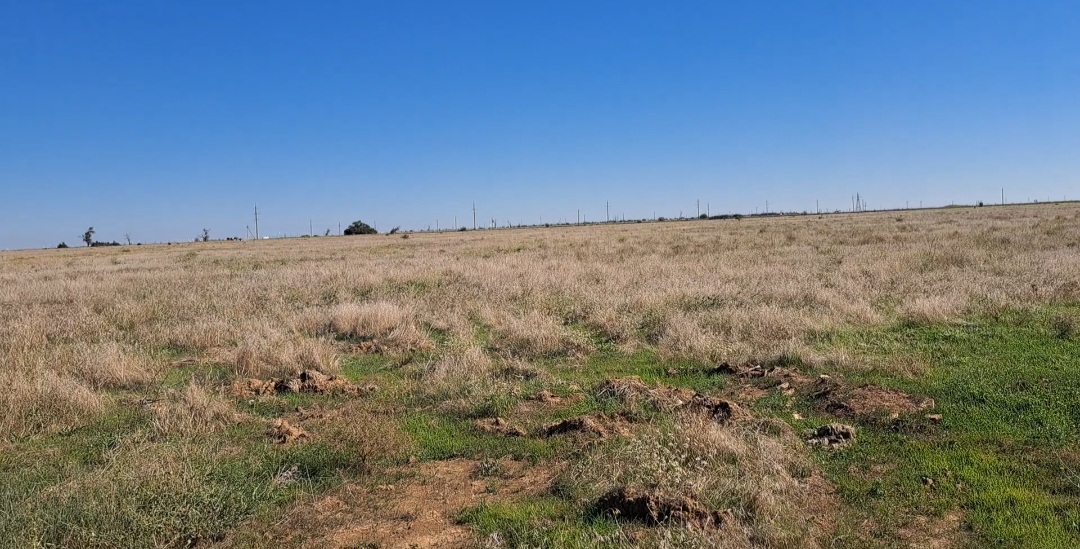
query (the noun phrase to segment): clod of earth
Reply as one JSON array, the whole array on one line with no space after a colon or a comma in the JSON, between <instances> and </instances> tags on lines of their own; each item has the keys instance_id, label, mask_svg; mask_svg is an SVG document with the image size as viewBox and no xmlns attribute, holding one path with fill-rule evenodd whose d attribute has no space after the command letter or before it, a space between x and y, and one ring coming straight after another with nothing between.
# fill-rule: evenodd
<instances>
[{"instance_id":1,"label":"clod of earth","mask_svg":"<svg viewBox=\"0 0 1080 549\"><path fill-rule=\"evenodd\" d=\"M834 423L822 426L810 432L810 438L806 441L810 444L824 446L828 448L839 448L850 444L854 442L856 437L856 432L854 427L843 424Z\"/></svg>"},{"instance_id":2,"label":"clod of earth","mask_svg":"<svg viewBox=\"0 0 1080 549\"><path fill-rule=\"evenodd\" d=\"M506 436L521 437L526 436L527 432L521 428L510 424L506 419L499 417L483 419L475 421L476 427L484 432Z\"/></svg>"},{"instance_id":3,"label":"clod of earth","mask_svg":"<svg viewBox=\"0 0 1080 549\"><path fill-rule=\"evenodd\" d=\"M291 392L300 393L339 394L360 395L373 393L379 389L375 384L367 384L362 386L354 384L339 376L324 374L316 370L303 370L297 376L289 378L264 380L252 379L243 379L237 380L225 390L232 396L244 398L258 396L265 396Z\"/></svg>"},{"instance_id":4,"label":"clod of earth","mask_svg":"<svg viewBox=\"0 0 1080 549\"><path fill-rule=\"evenodd\" d=\"M285 444L301 438L311 436L306 431L299 427L290 424L287 420L279 418L275 420L267 432L267 435L278 444Z\"/></svg>"},{"instance_id":5,"label":"clod of earth","mask_svg":"<svg viewBox=\"0 0 1080 549\"><path fill-rule=\"evenodd\" d=\"M718 528L730 520L730 512L710 510L695 499L688 497L664 497L634 488L620 487L602 496L595 504L595 510L600 513L609 515L617 519L633 520L651 525L659 525L672 523L703 528L707 527Z\"/></svg>"},{"instance_id":6,"label":"clod of earth","mask_svg":"<svg viewBox=\"0 0 1080 549\"><path fill-rule=\"evenodd\" d=\"M615 435L624 435L629 433L629 427L626 420L618 416L614 417L601 414L592 414L568 419L548 425L542 431L542 436L549 437L564 434L580 433L597 435L602 438Z\"/></svg>"}]
</instances>

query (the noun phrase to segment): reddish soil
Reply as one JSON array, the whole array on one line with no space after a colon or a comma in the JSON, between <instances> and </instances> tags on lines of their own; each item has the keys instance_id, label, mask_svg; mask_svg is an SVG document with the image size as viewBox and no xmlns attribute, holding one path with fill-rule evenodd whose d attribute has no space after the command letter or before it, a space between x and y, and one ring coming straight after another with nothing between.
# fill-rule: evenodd
<instances>
[{"instance_id":1,"label":"reddish soil","mask_svg":"<svg viewBox=\"0 0 1080 549\"><path fill-rule=\"evenodd\" d=\"M340 549L360 547L439 549L461 548L475 546L475 539L467 527L456 522L455 518L462 510L485 502L508 501L549 492L553 476L552 468L541 466L529 467L527 463L506 459L495 462L493 473L486 477L479 474L492 468L473 460L457 460L417 463L402 467L387 476L387 484L372 486L353 484L346 485L319 499L298 504L283 518L262 535L267 540L281 545Z\"/></svg>"}]
</instances>

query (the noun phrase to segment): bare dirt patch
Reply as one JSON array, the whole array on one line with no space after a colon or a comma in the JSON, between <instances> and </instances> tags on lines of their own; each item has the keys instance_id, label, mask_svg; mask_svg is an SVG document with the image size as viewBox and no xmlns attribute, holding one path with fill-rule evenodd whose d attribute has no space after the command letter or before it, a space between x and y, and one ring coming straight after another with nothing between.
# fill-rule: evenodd
<instances>
[{"instance_id":1,"label":"bare dirt patch","mask_svg":"<svg viewBox=\"0 0 1080 549\"><path fill-rule=\"evenodd\" d=\"M595 393L598 398L613 398L628 404L647 403L661 410L670 411L685 405L693 399L695 391L673 387L651 387L643 382L636 376L622 378L613 378L605 380L596 387Z\"/></svg>"},{"instance_id":2,"label":"bare dirt patch","mask_svg":"<svg viewBox=\"0 0 1080 549\"><path fill-rule=\"evenodd\" d=\"M288 378L263 380L250 378L246 379L238 379L226 388L226 393L234 397L247 398L258 396L269 396L287 392L302 393L333 394L366 395L377 391L378 387L373 384L357 385L339 376L325 374L316 370L302 370L295 376Z\"/></svg>"},{"instance_id":3,"label":"bare dirt patch","mask_svg":"<svg viewBox=\"0 0 1080 549\"><path fill-rule=\"evenodd\" d=\"M473 460L453 460L417 463L402 467L386 476L388 483L373 486L348 484L315 501L295 506L284 519L262 535L267 540L281 541L286 546L297 545L330 549L359 547L447 549L475 546L475 541L469 529L455 521L456 516L464 509L486 502L507 501L539 495L550 490L553 468L549 466L530 466L525 462L503 459L492 465Z\"/></svg>"},{"instance_id":4,"label":"bare dirt patch","mask_svg":"<svg viewBox=\"0 0 1080 549\"><path fill-rule=\"evenodd\" d=\"M614 398L631 405L646 401L658 409L670 412L678 410L689 409L700 411L720 422L749 417L747 413L736 403L713 396L698 393L693 390L669 386L650 387L635 376L607 379L596 387L596 395L601 398Z\"/></svg>"},{"instance_id":5,"label":"bare dirt patch","mask_svg":"<svg viewBox=\"0 0 1080 549\"><path fill-rule=\"evenodd\" d=\"M641 522L651 525L678 524L703 528L719 528L731 520L730 512L709 510L695 499L687 496L677 497L665 497L639 489L620 487L604 495L596 502L595 511L608 515L618 520L629 520Z\"/></svg>"},{"instance_id":6,"label":"bare dirt patch","mask_svg":"<svg viewBox=\"0 0 1080 549\"><path fill-rule=\"evenodd\" d=\"M915 397L897 390L871 385L852 388L833 378L822 378L807 389L807 393L824 411L838 416L864 419L881 418L896 418L902 415L908 415L933 409L935 405L933 399Z\"/></svg>"},{"instance_id":7,"label":"bare dirt patch","mask_svg":"<svg viewBox=\"0 0 1080 549\"><path fill-rule=\"evenodd\" d=\"M631 430L629 421L621 416L614 416L603 414L591 414L572 418L550 424L540 430L540 434L545 437L567 434L575 434L594 435L603 438L612 436L629 434Z\"/></svg>"}]
</instances>

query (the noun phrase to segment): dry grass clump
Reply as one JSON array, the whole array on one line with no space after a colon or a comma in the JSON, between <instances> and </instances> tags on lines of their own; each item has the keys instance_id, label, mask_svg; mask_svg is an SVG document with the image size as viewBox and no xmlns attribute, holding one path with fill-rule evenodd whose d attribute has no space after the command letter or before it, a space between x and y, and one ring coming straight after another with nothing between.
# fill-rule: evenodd
<instances>
[{"instance_id":1,"label":"dry grass clump","mask_svg":"<svg viewBox=\"0 0 1080 549\"><path fill-rule=\"evenodd\" d=\"M391 353L434 350L444 358L479 344L498 360L573 359L604 345L624 350L653 347L666 357L735 362L806 352L813 335L857 325L876 325L894 321L947 322L973 315L1080 300L1080 205L1045 205L904 212L899 222L895 213L760 218L720 221L626 224L566 228L415 234L408 239L338 238L13 252L0 253L0 374L34 378L46 370L97 390L140 389L164 374L163 367L179 357L232 365L238 375L257 377L287 375L306 367L333 373L349 343L371 343L364 349ZM431 369L437 378L456 368L457 357Z\"/></svg>"},{"instance_id":2,"label":"dry grass clump","mask_svg":"<svg viewBox=\"0 0 1080 549\"><path fill-rule=\"evenodd\" d=\"M806 478L811 470L801 442L787 427L771 422L742 422L722 425L700 414L681 414L671 427L643 431L630 438L595 448L587 457L568 468L558 481L559 490L588 503L620 487L647 493L661 501L691 501L726 517L719 532L697 529L694 525L668 524L662 526L679 531L660 534L667 542L678 541L675 546L700 547L817 547L814 516L821 504Z\"/></svg>"},{"instance_id":3,"label":"dry grass clump","mask_svg":"<svg viewBox=\"0 0 1080 549\"><path fill-rule=\"evenodd\" d=\"M477 383L490 378L494 372L495 364L492 358L480 347L476 345L471 345L461 349L452 349L427 365L422 375L424 381L433 385L448 385L453 386Z\"/></svg>"},{"instance_id":4,"label":"dry grass clump","mask_svg":"<svg viewBox=\"0 0 1080 549\"><path fill-rule=\"evenodd\" d=\"M963 310L964 303L953 296L920 296L897 307L897 315L904 320L921 324L928 324L942 322L958 318Z\"/></svg>"},{"instance_id":5,"label":"dry grass clump","mask_svg":"<svg viewBox=\"0 0 1080 549\"><path fill-rule=\"evenodd\" d=\"M106 406L106 397L76 379L59 374L52 370L10 373L6 376L7 386L0 393L0 409L5 410L0 416L0 438L17 437L58 431L80 425L104 413Z\"/></svg>"},{"instance_id":6,"label":"dry grass clump","mask_svg":"<svg viewBox=\"0 0 1080 549\"><path fill-rule=\"evenodd\" d=\"M263 378L289 376L306 369L314 369L327 373L335 373L340 370L340 353L335 343L322 337L316 338L304 337L298 334L289 334L267 327L246 335L232 352L231 362L238 377L248 377Z\"/></svg>"},{"instance_id":7,"label":"dry grass clump","mask_svg":"<svg viewBox=\"0 0 1080 549\"><path fill-rule=\"evenodd\" d=\"M210 392L194 381L182 388L168 391L162 400L156 403L152 407L154 429L159 433L166 435L196 436L216 432L241 420L241 414L234 409L233 404L217 394Z\"/></svg>"},{"instance_id":8,"label":"dry grass clump","mask_svg":"<svg viewBox=\"0 0 1080 549\"><path fill-rule=\"evenodd\" d=\"M562 325L556 318L536 310L531 310L517 314L507 311L484 308L481 314L481 321L486 325L495 327L491 344L499 352L507 356L523 358L541 358L557 356L581 356L588 348L588 342L582 333L576 333Z\"/></svg>"},{"instance_id":9,"label":"dry grass clump","mask_svg":"<svg viewBox=\"0 0 1080 549\"><path fill-rule=\"evenodd\" d=\"M11 547L178 547L202 545L253 509L255 499L249 495L252 488L266 490L260 479L242 479L251 483L241 487L230 484L240 480L211 474L213 461L224 458L219 448L203 443L179 443L175 441L152 443L130 438L119 442L99 465L63 482L46 485L32 492L16 494L22 501L3 510L18 526L18 530L5 532Z\"/></svg>"},{"instance_id":10,"label":"dry grass clump","mask_svg":"<svg viewBox=\"0 0 1080 549\"><path fill-rule=\"evenodd\" d=\"M70 350L71 356L69 370L72 375L95 388L112 388L135 389L146 387L155 380L158 368L153 360L146 353L116 341L108 341L97 343L78 342Z\"/></svg>"},{"instance_id":11,"label":"dry grass clump","mask_svg":"<svg viewBox=\"0 0 1080 549\"><path fill-rule=\"evenodd\" d=\"M387 347L406 350L432 348L430 340L417 326L415 319L415 313L408 308L393 302L380 300L373 302L338 304L329 313L329 329L339 335L363 341L375 341Z\"/></svg>"}]
</instances>

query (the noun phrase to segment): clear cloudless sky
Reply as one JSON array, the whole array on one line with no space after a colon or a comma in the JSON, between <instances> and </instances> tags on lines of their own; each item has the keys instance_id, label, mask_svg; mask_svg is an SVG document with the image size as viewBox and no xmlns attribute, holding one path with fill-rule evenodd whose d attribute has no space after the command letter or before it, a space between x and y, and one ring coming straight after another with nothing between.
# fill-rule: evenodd
<instances>
[{"instance_id":1,"label":"clear cloudless sky","mask_svg":"<svg viewBox=\"0 0 1080 549\"><path fill-rule=\"evenodd\" d=\"M873 208L962 203L1010 201L1080 199L1080 2L966 0L682 2L594 1L316 1L0 0L0 249L77 244L85 228L95 226L98 240L189 241L207 227L212 237L245 236L257 201L263 235L321 233L360 218L382 230L472 225L471 205L475 200L479 222L530 223L604 219L607 200L613 217L689 216L708 209L714 214L769 210L849 209L856 192Z\"/></svg>"}]
</instances>

